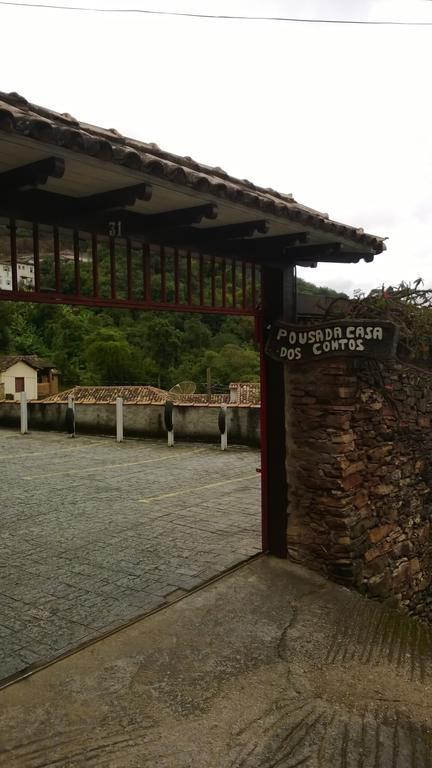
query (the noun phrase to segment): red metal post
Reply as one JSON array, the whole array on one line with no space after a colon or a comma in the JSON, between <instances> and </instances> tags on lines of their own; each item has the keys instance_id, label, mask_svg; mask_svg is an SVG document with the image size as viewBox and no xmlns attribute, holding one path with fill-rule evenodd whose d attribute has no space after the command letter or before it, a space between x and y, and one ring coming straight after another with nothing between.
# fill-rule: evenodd
<instances>
[{"instance_id":1,"label":"red metal post","mask_svg":"<svg viewBox=\"0 0 432 768\"><path fill-rule=\"evenodd\" d=\"M115 240L112 236L109 239L110 267L110 288L111 298L114 299L116 298L116 263L115 244Z\"/></svg>"},{"instance_id":2,"label":"red metal post","mask_svg":"<svg viewBox=\"0 0 432 768\"><path fill-rule=\"evenodd\" d=\"M55 289L59 294L61 291L61 280L60 257L60 248L59 231L58 227L54 226L53 229L53 238L54 260Z\"/></svg>"},{"instance_id":3,"label":"red metal post","mask_svg":"<svg viewBox=\"0 0 432 768\"><path fill-rule=\"evenodd\" d=\"M39 229L38 224L34 223L33 226L33 244L34 266L34 290L39 293L40 287L40 264L39 241Z\"/></svg>"},{"instance_id":4,"label":"red metal post","mask_svg":"<svg viewBox=\"0 0 432 768\"><path fill-rule=\"evenodd\" d=\"M93 287L93 296L98 298L99 294L99 286L98 263L98 242L96 234L92 234L91 242L92 246L92 265Z\"/></svg>"},{"instance_id":5,"label":"red metal post","mask_svg":"<svg viewBox=\"0 0 432 768\"><path fill-rule=\"evenodd\" d=\"M204 305L204 257L201 253L199 256L199 302L201 306Z\"/></svg>"},{"instance_id":6,"label":"red metal post","mask_svg":"<svg viewBox=\"0 0 432 768\"><path fill-rule=\"evenodd\" d=\"M262 316L260 345L261 355L261 412L262 484L263 529L270 553L280 557L287 557L287 541L288 487L286 465L285 392L285 374L283 364L264 354L264 347L268 326L277 319L295 320L295 282L294 269L289 267L266 267L261 269L261 288Z\"/></svg>"},{"instance_id":7,"label":"red metal post","mask_svg":"<svg viewBox=\"0 0 432 768\"><path fill-rule=\"evenodd\" d=\"M252 306L255 310L257 305L256 286L256 272L255 265L253 262L251 265L251 284Z\"/></svg>"},{"instance_id":8,"label":"red metal post","mask_svg":"<svg viewBox=\"0 0 432 768\"><path fill-rule=\"evenodd\" d=\"M144 301L149 304L151 303L152 294L151 283L151 272L150 253L149 244L143 244L143 271L144 293Z\"/></svg>"},{"instance_id":9,"label":"red metal post","mask_svg":"<svg viewBox=\"0 0 432 768\"><path fill-rule=\"evenodd\" d=\"M79 233L76 229L73 232L73 241L74 263L74 274L75 294L79 296L81 288L80 282L80 256Z\"/></svg>"},{"instance_id":10,"label":"red metal post","mask_svg":"<svg viewBox=\"0 0 432 768\"><path fill-rule=\"evenodd\" d=\"M174 252L174 298L175 304L179 304L179 255L177 247Z\"/></svg>"},{"instance_id":11,"label":"red metal post","mask_svg":"<svg viewBox=\"0 0 432 768\"><path fill-rule=\"evenodd\" d=\"M268 397L264 345L264 323L262 311L257 311L255 315L255 328L260 354L260 434L261 456L261 530L262 550L266 553L269 549L269 520L268 497L268 438L267 415L267 403Z\"/></svg>"},{"instance_id":12,"label":"red metal post","mask_svg":"<svg viewBox=\"0 0 432 768\"><path fill-rule=\"evenodd\" d=\"M126 260L127 282L127 297L129 301L132 300L132 264L131 247L131 243L130 239L126 239Z\"/></svg>"},{"instance_id":13,"label":"red metal post","mask_svg":"<svg viewBox=\"0 0 432 768\"><path fill-rule=\"evenodd\" d=\"M211 306L215 308L216 302L216 294L215 273L215 266L216 262L214 256L211 256Z\"/></svg>"},{"instance_id":14,"label":"red metal post","mask_svg":"<svg viewBox=\"0 0 432 768\"><path fill-rule=\"evenodd\" d=\"M11 268L11 275L12 291L18 292L18 285L17 262L17 256L16 233L16 220L11 218L9 222L10 238L10 246Z\"/></svg>"},{"instance_id":15,"label":"red metal post","mask_svg":"<svg viewBox=\"0 0 432 768\"><path fill-rule=\"evenodd\" d=\"M192 305L192 277L191 258L191 254L189 251L187 254L187 301L188 305Z\"/></svg>"},{"instance_id":16,"label":"red metal post","mask_svg":"<svg viewBox=\"0 0 432 768\"><path fill-rule=\"evenodd\" d=\"M246 261L242 261L242 298L241 305L244 310L247 306L247 265Z\"/></svg>"},{"instance_id":17,"label":"red metal post","mask_svg":"<svg viewBox=\"0 0 432 768\"><path fill-rule=\"evenodd\" d=\"M162 303L166 303L167 299L166 288L166 261L165 250L162 245L160 248L160 266L161 288L161 299Z\"/></svg>"},{"instance_id":18,"label":"red metal post","mask_svg":"<svg viewBox=\"0 0 432 768\"><path fill-rule=\"evenodd\" d=\"M221 281L222 299L221 304L222 302L222 307L225 308L226 306L226 262L225 258L221 258Z\"/></svg>"}]
</instances>

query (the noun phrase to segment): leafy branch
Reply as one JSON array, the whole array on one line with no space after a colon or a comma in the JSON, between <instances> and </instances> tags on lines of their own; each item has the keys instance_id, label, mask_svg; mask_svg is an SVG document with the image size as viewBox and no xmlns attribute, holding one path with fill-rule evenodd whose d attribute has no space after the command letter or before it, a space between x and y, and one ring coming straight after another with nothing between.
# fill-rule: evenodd
<instances>
[{"instance_id":1,"label":"leafy branch","mask_svg":"<svg viewBox=\"0 0 432 768\"><path fill-rule=\"evenodd\" d=\"M354 299L349 300L338 298L334 299L327 308L326 319L337 316L355 320L365 319L385 321L390 321L399 327L400 335L400 341L398 349L398 357L404 361L415 363L424 367L432 367L432 289L423 288L423 280L419 278L412 283L402 282L396 286L381 287L373 290L367 294L359 290L355 292Z\"/></svg>"}]
</instances>

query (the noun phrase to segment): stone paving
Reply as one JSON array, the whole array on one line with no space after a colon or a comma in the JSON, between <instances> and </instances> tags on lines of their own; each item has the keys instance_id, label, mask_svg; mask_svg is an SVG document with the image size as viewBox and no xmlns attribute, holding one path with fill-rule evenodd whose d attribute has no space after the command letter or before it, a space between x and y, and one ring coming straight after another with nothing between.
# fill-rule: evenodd
<instances>
[{"instance_id":1,"label":"stone paving","mask_svg":"<svg viewBox=\"0 0 432 768\"><path fill-rule=\"evenodd\" d=\"M166 608L0 691L0 768L301 768L432 768L432 629L294 565L263 555Z\"/></svg>"},{"instance_id":2,"label":"stone paving","mask_svg":"<svg viewBox=\"0 0 432 768\"><path fill-rule=\"evenodd\" d=\"M260 462L258 451L234 446L227 452L204 444L179 444L170 449L163 442L130 440L118 445L113 439L82 435L73 440L57 433L33 433L26 436L0 429L0 508L1 512L0 583L0 680L29 666L57 656L70 649L162 604L165 599L196 587L260 550L260 480L256 470Z\"/></svg>"}]
</instances>

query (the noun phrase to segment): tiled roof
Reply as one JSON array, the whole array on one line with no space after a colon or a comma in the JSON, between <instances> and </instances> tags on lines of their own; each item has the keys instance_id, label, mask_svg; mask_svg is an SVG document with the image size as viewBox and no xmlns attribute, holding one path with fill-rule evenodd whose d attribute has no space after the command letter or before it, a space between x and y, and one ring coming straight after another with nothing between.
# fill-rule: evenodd
<instances>
[{"instance_id":1,"label":"tiled roof","mask_svg":"<svg viewBox=\"0 0 432 768\"><path fill-rule=\"evenodd\" d=\"M0 93L0 130L29 138L126 167L215 197L258 210L265 215L271 215L312 228L319 230L323 233L338 236L359 245L363 245L378 253L385 249L384 239L366 233L361 229L330 220L327 214L297 203L292 195L279 193L272 189L258 186L247 180L240 180L231 176L219 167L211 167L198 163L190 157L181 157L162 150L155 143L144 143L124 136L114 129L106 129L80 122L68 113L61 114L33 104L17 93Z\"/></svg>"},{"instance_id":2,"label":"tiled roof","mask_svg":"<svg viewBox=\"0 0 432 768\"><path fill-rule=\"evenodd\" d=\"M31 367L37 370L47 369L54 369L53 364L48 360L41 358L36 355L6 355L4 356L0 356L0 371L5 371L18 362L23 362L27 364Z\"/></svg>"},{"instance_id":3,"label":"tiled roof","mask_svg":"<svg viewBox=\"0 0 432 768\"><path fill-rule=\"evenodd\" d=\"M78 404L115 404L116 398L121 397L126 404L144 405L153 404L164 404L168 399L179 405L185 405L216 406L224 403L229 405L230 399L229 394L212 394L209 400L208 394L177 394L149 386L127 385L123 386L78 386L51 396L44 398L43 403L67 403L70 396ZM232 403L232 405L259 405L259 397L253 397L248 401L245 390L243 395L238 403ZM260 385L253 384L245 386L256 387Z\"/></svg>"},{"instance_id":4,"label":"tiled roof","mask_svg":"<svg viewBox=\"0 0 432 768\"><path fill-rule=\"evenodd\" d=\"M69 396L73 397L75 403L84 403L88 404L103 403L115 403L117 397L121 397L125 403L134 404L164 403L168 399L175 399L165 391L151 386L128 386L77 386L73 388L43 399L45 403L53 402L58 403L67 403Z\"/></svg>"}]
</instances>

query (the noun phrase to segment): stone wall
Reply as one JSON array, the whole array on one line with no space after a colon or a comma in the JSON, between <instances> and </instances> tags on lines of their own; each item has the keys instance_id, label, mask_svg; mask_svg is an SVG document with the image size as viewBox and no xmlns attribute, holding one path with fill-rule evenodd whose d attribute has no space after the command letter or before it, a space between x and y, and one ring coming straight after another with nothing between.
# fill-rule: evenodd
<instances>
[{"instance_id":1,"label":"stone wall","mask_svg":"<svg viewBox=\"0 0 432 768\"><path fill-rule=\"evenodd\" d=\"M345 359L286 369L287 456L289 487L288 525L288 549L290 558L324 572L333 579L355 587L366 594L432 617L432 551L430 529L432 517L432 428L432 375L397 364L384 365L365 361Z\"/></svg>"}]
</instances>

